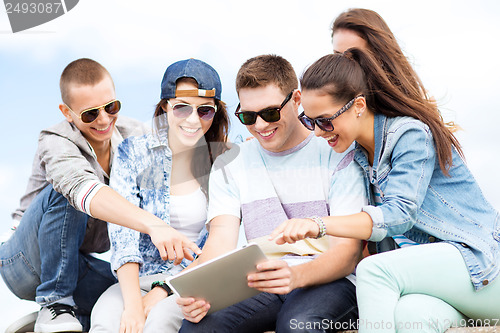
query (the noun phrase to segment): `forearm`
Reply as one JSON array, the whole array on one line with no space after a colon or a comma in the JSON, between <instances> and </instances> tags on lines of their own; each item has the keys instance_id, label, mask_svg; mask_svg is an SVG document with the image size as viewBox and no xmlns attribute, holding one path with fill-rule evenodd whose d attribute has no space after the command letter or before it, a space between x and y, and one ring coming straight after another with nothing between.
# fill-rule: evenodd
<instances>
[{"instance_id":1,"label":"forearm","mask_svg":"<svg viewBox=\"0 0 500 333\"><path fill-rule=\"evenodd\" d=\"M203 248L203 252L195 262L194 265L197 265L219 256L236 248L239 234L239 219L233 216L225 215L214 218L209 225L209 236Z\"/></svg>"},{"instance_id":2,"label":"forearm","mask_svg":"<svg viewBox=\"0 0 500 333\"><path fill-rule=\"evenodd\" d=\"M142 298L139 281L139 264L135 263L127 263L122 266L117 270L117 274L122 295L125 309L132 309L134 308L139 309L143 308Z\"/></svg>"},{"instance_id":3,"label":"forearm","mask_svg":"<svg viewBox=\"0 0 500 333\"><path fill-rule=\"evenodd\" d=\"M365 240L370 238L372 231L373 223L370 215L365 212L362 212L354 214L345 216L328 216L322 218L325 224L326 228L326 234L338 237L351 238Z\"/></svg>"},{"instance_id":4,"label":"forearm","mask_svg":"<svg viewBox=\"0 0 500 333\"><path fill-rule=\"evenodd\" d=\"M316 258L304 264L293 266L291 268L297 280L296 288L323 284L331 282L345 277L353 272L361 257L362 246L360 241L352 239L336 239L332 244L328 251L320 255Z\"/></svg>"},{"instance_id":5,"label":"forearm","mask_svg":"<svg viewBox=\"0 0 500 333\"><path fill-rule=\"evenodd\" d=\"M136 206L129 202L115 191L109 187L102 187L96 194L91 201L90 208L92 216L105 221L133 229L146 234L151 234L155 227L168 227L162 220L150 213Z\"/></svg>"}]
</instances>

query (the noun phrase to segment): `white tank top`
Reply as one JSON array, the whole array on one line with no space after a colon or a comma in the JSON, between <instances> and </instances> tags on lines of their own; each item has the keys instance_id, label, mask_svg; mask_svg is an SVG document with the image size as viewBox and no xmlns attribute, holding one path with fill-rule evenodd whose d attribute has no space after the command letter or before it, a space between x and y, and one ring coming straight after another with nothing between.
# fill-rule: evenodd
<instances>
[{"instance_id":1,"label":"white tank top","mask_svg":"<svg viewBox=\"0 0 500 333\"><path fill-rule=\"evenodd\" d=\"M207 199L199 187L198 189L191 193L186 195L171 195L170 202L171 205L170 210L170 225L194 242L198 239L199 233L205 224L207 216Z\"/></svg>"}]
</instances>

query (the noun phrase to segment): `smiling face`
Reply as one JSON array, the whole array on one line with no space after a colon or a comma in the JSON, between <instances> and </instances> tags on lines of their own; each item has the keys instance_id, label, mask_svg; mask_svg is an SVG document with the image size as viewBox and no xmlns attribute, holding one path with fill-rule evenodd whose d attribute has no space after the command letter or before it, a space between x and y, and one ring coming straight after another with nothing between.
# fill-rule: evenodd
<instances>
[{"instance_id":1,"label":"smiling face","mask_svg":"<svg viewBox=\"0 0 500 333\"><path fill-rule=\"evenodd\" d=\"M361 137L360 133L362 133L365 125L362 116L366 117L368 113L364 114L365 106L363 98L357 98L349 110L332 120L332 124L334 127L333 131L324 131L316 125L314 131L316 136L324 138L328 143L336 152L341 153L347 150L353 142ZM329 118L345 105L345 102L335 102L331 96L320 91L316 90L304 90L302 93L302 103L305 115L312 119L319 118ZM361 117L357 116L361 113Z\"/></svg>"},{"instance_id":2,"label":"smiling face","mask_svg":"<svg viewBox=\"0 0 500 333\"><path fill-rule=\"evenodd\" d=\"M94 149L99 149L104 145L109 145L113 133L118 114L110 115L101 108L98 116L92 123L86 123L82 122L78 115L83 111L91 108L103 105L111 101L116 99L113 82L107 74L101 81L94 85L79 85L71 84L69 87L69 96L68 106L62 103L59 107L67 120L76 126ZM73 112L69 111L69 106Z\"/></svg>"},{"instance_id":3,"label":"smiling face","mask_svg":"<svg viewBox=\"0 0 500 333\"><path fill-rule=\"evenodd\" d=\"M259 142L264 149L273 152L281 152L293 148L305 139L309 133L300 123L297 117L298 115L297 111L300 104L300 93L297 89L293 94L291 99L283 107L280 112L280 120L276 122L267 122L258 116L254 125L246 125L248 130ZM286 96L276 84L270 84L265 86L254 88L242 88L239 90L240 110L257 112L270 107L279 107Z\"/></svg>"},{"instance_id":4,"label":"smiling face","mask_svg":"<svg viewBox=\"0 0 500 333\"><path fill-rule=\"evenodd\" d=\"M202 105L211 105L215 106L215 102L214 98L198 97L177 97L169 100L169 101L172 106L178 103L183 103L188 104L195 108L191 114L186 118L179 118L174 115L171 106L167 104L164 109L166 111L169 126L168 133L169 146L174 152L196 146L196 144L204 135L209 129L212 124L214 118L208 120L204 120L199 117L196 107ZM199 89L194 80L181 80L176 84L176 89L181 90Z\"/></svg>"}]
</instances>

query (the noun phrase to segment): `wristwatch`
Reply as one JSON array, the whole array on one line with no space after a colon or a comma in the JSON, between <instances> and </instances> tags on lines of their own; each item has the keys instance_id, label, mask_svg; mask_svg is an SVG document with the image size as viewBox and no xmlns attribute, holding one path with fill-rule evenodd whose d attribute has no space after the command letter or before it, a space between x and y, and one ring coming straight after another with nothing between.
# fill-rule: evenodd
<instances>
[{"instance_id":1,"label":"wristwatch","mask_svg":"<svg viewBox=\"0 0 500 333\"><path fill-rule=\"evenodd\" d=\"M155 288L156 287L160 287L164 289L167 293L169 297L170 296L174 293L173 292L169 286L168 286L166 282L162 281L154 281L151 286L151 290Z\"/></svg>"}]
</instances>

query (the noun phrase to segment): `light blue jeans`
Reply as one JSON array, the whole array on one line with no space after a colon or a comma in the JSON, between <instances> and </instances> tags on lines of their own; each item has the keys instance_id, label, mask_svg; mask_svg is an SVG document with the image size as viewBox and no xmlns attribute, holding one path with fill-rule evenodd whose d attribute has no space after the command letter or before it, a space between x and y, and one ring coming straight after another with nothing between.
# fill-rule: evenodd
<instances>
[{"instance_id":1,"label":"light blue jeans","mask_svg":"<svg viewBox=\"0 0 500 333\"><path fill-rule=\"evenodd\" d=\"M84 238L88 216L72 207L64 197L49 185L38 194L24 214L19 226L9 240L0 246L0 272L8 288L19 298L29 300L34 300L42 306L63 300L67 304L75 303L77 307L77 312L85 317L88 322L91 309L98 298L110 285L114 284L116 280L112 274L109 263L80 252L79 250Z\"/></svg>"},{"instance_id":2,"label":"light blue jeans","mask_svg":"<svg viewBox=\"0 0 500 333\"><path fill-rule=\"evenodd\" d=\"M479 291L475 290L471 282L468 270L460 253L453 245L443 242L430 244L412 246L368 257L361 261L357 269L357 295L360 321L359 326L359 333L374 332L444 332L448 327L479 325L491 326L500 325L500 283L497 278Z\"/></svg>"}]
</instances>

